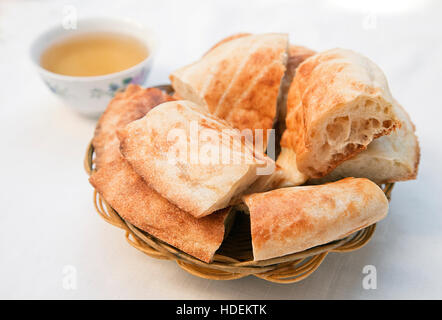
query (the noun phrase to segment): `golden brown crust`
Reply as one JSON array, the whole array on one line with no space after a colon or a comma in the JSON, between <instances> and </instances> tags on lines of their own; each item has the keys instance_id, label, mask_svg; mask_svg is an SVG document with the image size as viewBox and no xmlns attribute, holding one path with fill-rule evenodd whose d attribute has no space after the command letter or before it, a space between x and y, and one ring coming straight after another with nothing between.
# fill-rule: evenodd
<instances>
[{"instance_id":1,"label":"golden brown crust","mask_svg":"<svg viewBox=\"0 0 442 320\"><path fill-rule=\"evenodd\" d=\"M246 129L264 129L263 148L267 146L267 130L272 128L275 120L277 109L277 99L282 78L285 72L285 68L288 43L287 35L277 34L267 34L265 35L245 35L224 41L213 48L201 59L195 63L175 71L170 77L174 89L183 98L206 106L210 112L219 117L228 121L232 126L241 130Z\"/></svg>"},{"instance_id":2,"label":"golden brown crust","mask_svg":"<svg viewBox=\"0 0 442 320\"><path fill-rule=\"evenodd\" d=\"M287 66L288 72L289 70L294 73L294 72L299 65L305 60L310 57L317 53L317 52L306 47L297 45L290 45L289 48L289 56Z\"/></svg>"},{"instance_id":3,"label":"golden brown crust","mask_svg":"<svg viewBox=\"0 0 442 320\"><path fill-rule=\"evenodd\" d=\"M421 152L418 137L417 139L417 135L416 137L416 141L417 143L415 151L416 155L416 159L414 167L415 169L413 173L413 174L410 175L408 180L412 180L417 178L418 170L418 169L420 162Z\"/></svg>"},{"instance_id":4,"label":"golden brown crust","mask_svg":"<svg viewBox=\"0 0 442 320\"><path fill-rule=\"evenodd\" d=\"M280 94L278 98L278 120L276 126L276 131L277 149L276 153L279 154L280 147L282 135L286 128L287 109L288 97L290 86L293 80L297 67L305 60L315 54L316 52L308 48L302 46L294 45L290 45L288 52L287 69L282 82L280 90Z\"/></svg>"},{"instance_id":5,"label":"golden brown crust","mask_svg":"<svg viewBox=\"0 0 442 320\"><path fill-rule=\"evenodd\" d=\"M245 189L257 179L257 169L260 165L261 160L265 160L271 165L273 161L263 156L253 152L252 147L245 143L243 137L226 122L209 113L204 108L189 101L182 100L164 103L148 113L145 117L131 123L119 132L121 153L139 175L143 177L148 185L177 206L196 217L205 216L230 205ZM210 130L211 138L194 145L192 129L193 125ZM169 135L176 129L180 130L178 136ZM228 154L230 158L223 162L221 157ZM213 157L206 157L208 148Z\"/></svg>"},{"instance_id":6,"label":"golden brown crust","mask_svg":"<svg viewBox=\"0 0 442 320\"><path fill-rule=\"evenodd\" d=\"M155 106L164 102L173 100L172 98L158 89L152 88L144 89L137 85L130 84L124 92L119 93L112 99L107 108L98 121L92 143L94 147L96 156L95 161L96 167L99 168L105 164L114 161L120 157L119 146L119 141L116 134L116 131L125 127L128 123L141 118Z\"/></svg>"},{"instance_id":7,"label":"golden brown crust","mask_svg":"<svg viewBox=\"0 0 442 320\"><path fill-rule=\"evenodd\" d=\"M287 97L287 102L286 129L282 136L281 143L281 147L282 147L294 150L296 154L302 152L304 145L304 137L306 129L304 119L304 109L298 98L300 95L298 85L292 82L289 89Z\"/></svg>"},{"instance_id":8,"label":"golden brown crust","mask_svg":"<svg viewBox=\"0 0 442 320\"><path fill-rule=\"evenodd\" d=\"M411 125L411 129L413 134L415 144L414 153L414 163L413 167L414 169L410 174L408 177L401 179L391 179L387 181L386 182L386 183L390 183L394 182L401 181L413 180L417 178L419 164L420 164L421 151L418 137L415 133L416 129L416 127L407 111L395 100L395 104L396 102L404 113L406 118L405 122L406 121Z\"/></svg>"},{"instance_id":9,"label":"golden brown crust","mask_svg":"<svg viewBox=\"0 0 442 320\"><path fill-rule=\"evenodd\" d=\"M215 252L222 243L224 236L224 224L229 210L225 209L204 218L197 219L178 208L147 186L141 177L136 174L128 163L122 157L104 165L90 177L90 182L104 199L116 210L121 217L137 227L181 250L205 262L210 262L213 258Z\"/></svg>"},{"instance_id":10,"label":"golden brown crust","mask_svg":"<svg viewBox=\"0 0 442 320\"><path fill-rule=\"evenodd\" d=\"M368 59L349 50L339 49L333 49L312 56L299 65L288 94L286 125L287 129L284 133L281 142L281 146L295 150L298 169L312 178L319 178L327 174L344 161L363 151L371 140L390 133L400 125L392 111L393 100L389 91L385 77L380 69ZM325 129L328 122L340 117L345 118L347 122L351 122L350 139L354 134L355 140L338 140L336 149L327 143ZM384 118L387 122L380 121L382 128L366 129L366 133L360 134L359 129L353 130L353 121L356 120L355 125L359 126L359 121L365 120L369 125L372 119L377 121ZM374 107L366 108L362 103L371 103L378 106L379 111L373 112ZM318 148L327 148L323 156L318 153Z\"/></svg>"},{"instance_id":11,"label":"golden brown crust","mask_svg":"<svg viewBox=\"0 0 442 320\"><path fill-rule=\"evenodd\" d=\"M371 142L368 146L366 150L346 161L342 163L325 177L318 179L312 179L309 183L318 184L333 181L346 177L362 177L367 178L378 184L409 180L416 178L420 155L419 144L418 140L415 134L415 127L405 109L395 100L394 105L395 114L401 122L401 127L395 131Z\"/></svg>"},{"instance_id":12,"label":"golden brown crust","mask_svg":"<svg viewBox=\"0 0 442 320\"><path fill-rule=\"evenodd\" d=\"M225 43L230 41L233 40L243 37L251 35L250 33L237 33L232 35L231 35L221 40L211 47L204 55L205 55L214 49Z\"/></svg>"},{"instance_id":13,"label":"golden brown crust","mask_svg":"<svg viewBox=\"0 0 442 320\"><path fill-rule=\"evenodd\" d=\"M348 178L337 182L318 186L295 187L279 189L263 193L248 195L243 198L249 210L251 222L251 230L254 260L263 260L305 250L312 247L342 238L351 233L361 229L378 221L386 216L388 209L388 202L382 190L375 184L367 179Z\"/></svg>"}]
</instances>

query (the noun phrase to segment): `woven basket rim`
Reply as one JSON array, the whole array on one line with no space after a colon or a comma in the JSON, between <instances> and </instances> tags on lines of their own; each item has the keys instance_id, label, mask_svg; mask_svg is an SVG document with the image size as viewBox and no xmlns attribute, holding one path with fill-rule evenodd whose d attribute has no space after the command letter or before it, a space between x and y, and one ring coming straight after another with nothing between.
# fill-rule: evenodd
<instances>
[{"instance_id":1,"label":"woven basket rim","mask_svg":"<svg viewBox=\"0 0 442 320\"><path fill-rule=\"evenodd\" d=\"M350 252L361 248L369 242L376 228L376 223L343 238L299 252L275 258L259 261L247 260L243 261L216 253L212 262L206 263L180 250L136 227L124 219L94 190L94 204L97 211L105 221L126 231L126 240L137 249L154 258L173 260L184 270L196 276L208 279L225 280L236 279L251 275L276 283L292 283L300 281L306 278L318 268L329 252ZM94 148L91 141L87 149L84 161L85 170L89 176L95 171L94 164ZM389 201L394 183L384 184L383 190ZM156 86L170 94L170 85Z\"/></svg>"}]
</instances>

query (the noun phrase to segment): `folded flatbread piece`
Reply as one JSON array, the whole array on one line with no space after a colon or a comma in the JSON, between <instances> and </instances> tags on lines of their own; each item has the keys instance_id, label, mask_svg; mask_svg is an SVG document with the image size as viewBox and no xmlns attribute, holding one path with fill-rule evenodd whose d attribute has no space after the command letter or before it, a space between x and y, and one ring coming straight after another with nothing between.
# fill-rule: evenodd
<instances>
[{"instance_id":1,"label":"folded flatbread piece","mask_svg":"<svg viewBox=\"0 0 442 320\"><path fill-rule=\"evenodd\" d=\"M273 161L261 153L254 152L252 146L232 127L226 122L210 114L205 108L188 101L175 101L161 104L150 112L143 118L131 123L119 132L121 152L137 173L143 177L148 184L160 194L185 211L196 217L201 217L228 206L238 198L257 178L261 167L274 165Z\"/></svg>"},{"instance_id":2,"label":"folded flatbread piece","mask_svg":"<svg viewBox=\"0 0 442 320\"><path fill-rule=\"evenodd\" d=\"M180 97L206 107L213 114L229 122L232 126L241 130L246 129L263 129L262 139L254 133L254 138L262 141L262 147L256 146L264 151L267 145L267 130L272 129L277 113L277 100L282 79L286 69L288 42L287 34L273 34L251 35L240 34L224 39L216 45L198 61L175 71L170 77L173 88Z\"/></svg>"},{"instance_id":3,"label":"folded flatbread piece","mask_svg":"<svg viewBox=\"0 0 442 320\"><path fill-rule=\"evenodd\" d=\"M339 180L345 177L365 177L379 184L416 179L420 155L420 150L418 140L415 134L415 127L407 113L401 105L395 101L394 106L395 112L398 118L401 122L401 127L390 134L379 138L371 142L368 146L366 150L358 154L354 157L342 163L335 169L325 177L311 181L313 183L322 183Z\"/></svg>"},{"instance_id":4,"label":"folded flatbread piece","mask_svg":"<svg viewBox=\"0 0 442 320\"><path fill-rule=\"evenodd\" d=\"M250 216L252 241L254 260L263 260L298 252L345 237L378 221L385 217L388 211L388 202L382 190L374 183L367 179L357 178L347 178L337 182L316 186L307 186L286 188L244 196L243 200L248 208Z\"/></svg>"},{"instance_id":5,"label":"folded flatbread piece","mask_svg":"<svg viewBox=\"0 0 442 320\"><path fill-rule=\"evenodd\" d=\"M400 125L394 113L393 106L393 99L389 90L386 78L378 66L367 58L350 50L340 49L334 49L318 53L305 60L297 69L288 94L286 129L281 142L282 152L289 152L293 154L285 158L296 159L297 167L302 173L312 178L320 178L330 172L341 163L365 149L372 140L381 136L386 135Z\"/></svg>"},{"instance_id":6,"label":"folded flatbread piece","mask_svg":"<svg viewBox=\"0 0 442 320\"><path fill-rule=\"evenodd\" d=\"M130 84L124 92L119 93L112 99L107 108L98 121L92 143L95 151L95 164L98 169L106 163L114 161L120 157L119 142L116 131L123 128L129 123L142 117L154 107L161 103L172 100L172 98L158 89L152 88L144 89L137 85Z\"/></svg>"},{"instance_id":7,"label":"folded flatbread piece","mask_svg":"<svg viewBox=\"0 0 442 320\"><path fill-rule=\"evenodd\" d=\"M198 219L179 209L148 186L141 177L137 175L130 165L124 159L120 158L110 163L106 163L90 177L90 181L99 193L121 217L140 229L201 260L207 262L212 261L215 252L221 244L225 235L225 230L232 222L233 217L229 207L207 217Z\"/></svg>"}]
</instances>

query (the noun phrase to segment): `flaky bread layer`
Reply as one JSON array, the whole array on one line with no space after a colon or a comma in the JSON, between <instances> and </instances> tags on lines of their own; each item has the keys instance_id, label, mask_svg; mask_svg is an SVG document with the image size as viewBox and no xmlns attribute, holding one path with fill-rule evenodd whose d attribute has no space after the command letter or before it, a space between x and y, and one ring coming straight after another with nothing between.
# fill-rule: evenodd
<instances>
[{"instance_id":1,"label":"flaky bread layer","mask_svg":"<svg viewBox=\"0 0 442 320\"><path fill-rule=\"evenodd\" d=\"M333 49L318 53L308 58L297 68L296 73L288 94L286 123L287 127L281 142L282 147L293 149L296 154L298 167L300 171L312 178L318 178L324 176L341 163L365 149L372 140L389 133L400 125L392 109L393 100L385 76L380 68L369 59L350 50L340 49Z\"/></svg>"},{"instance_id":2,"label":"flaky bread layer","mask_svg":"<svg viewBox=\"0 0 442 320\"><path fill-rule=\"evenodd\" d=\"M314 179L309 182L316 183L321 183L333 181L346 177L365 177L379 184L400 181L415 179L417 175L418 167L420 156L420 150L418 140L415 134L415 127L406 111L399 103L395 102L394 107L395 112L401 122L401 127L390 134L381 137L371 142L365 151L346 161L341 164L326 176L320 179Z\"/></svg>"},{"instance_id":3,"label":"flaky bread layer","mask_svg":"<svg viewBox=\"0 0 442 320\"><path fill-rule=\"evenodd\" d=\"M395 129L400 126L400 122L396 120L391 103L380 98L376 99L364 97L350 103L344 108L338 108L338 112L327 115L327 118L319 120L312 124L308 135L306 135L305 144L306 151L299 154L297 158L299 169L311 177L318 178L324 176L335 168L344 161L352 157L356 154L366 149L370 142L379 137L390 134Z\"/></svg>"}]
</instances>

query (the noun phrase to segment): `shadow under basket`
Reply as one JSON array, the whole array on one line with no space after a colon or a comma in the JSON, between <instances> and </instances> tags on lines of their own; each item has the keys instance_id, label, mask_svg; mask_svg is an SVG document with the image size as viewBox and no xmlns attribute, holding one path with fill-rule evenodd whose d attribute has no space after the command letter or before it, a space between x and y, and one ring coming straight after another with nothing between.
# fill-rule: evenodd
<instances>
[{"instance_id":1,"label":"shadow under basket","mask_svg":"<svg viewBox=\"0 0 442 320\"><path fill-rule=\"evenodd\" d=\"M217 280L227 280L243 278L250 275L276 283L291 283L298 282L306 278L316 270L330 252L349 252L359 249L369 242L376 228L376 224L371 225L344 238L300 252L262 261L253 261L249 217L243 214L237 214L234 224L229 234L214 256L213 262L207 263L193 257L141 230L123 219L95 190L94 195L94 204L97 212L105 221L125 231L125 237L129 244L153 258L171 260L176 262L180 267L193 275L203 278ZM91 143L87 151L84 163L86 171L90 176L94 170L93 158L94 154L94 149ZM381 186L389 201L394 183Z\"/></svg>"}]
</instances>

